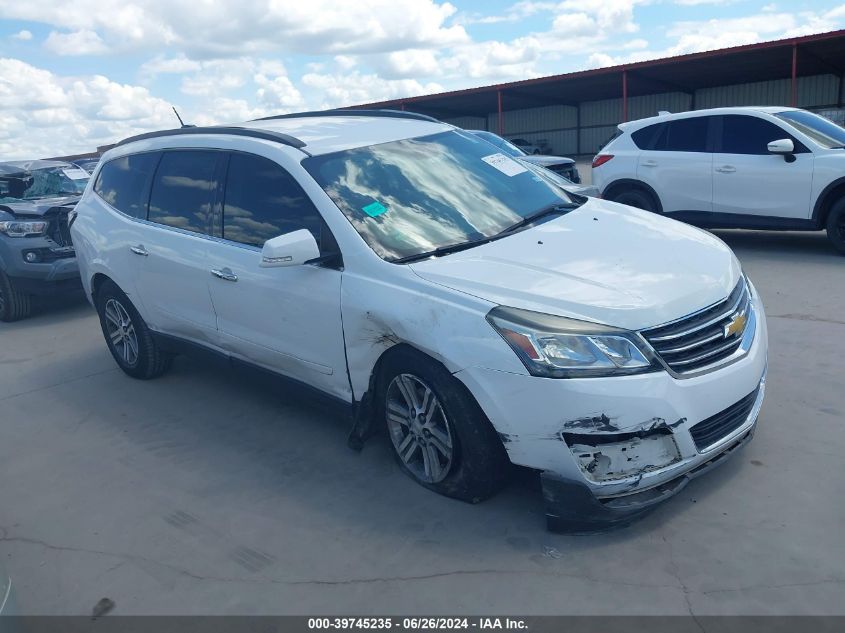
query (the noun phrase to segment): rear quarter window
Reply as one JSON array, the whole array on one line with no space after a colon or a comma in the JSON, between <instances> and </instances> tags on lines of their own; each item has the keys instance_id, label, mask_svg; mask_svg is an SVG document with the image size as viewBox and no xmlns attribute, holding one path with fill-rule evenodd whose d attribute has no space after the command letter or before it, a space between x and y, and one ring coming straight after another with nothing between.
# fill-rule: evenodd
<instances>
[{"instance_id":1,"label":"rear quarter window","mask_svg":"<svg viewBox=\"0 0 845 633\"><path fill-rule=\"evenodd\" d=\"M665 135L667 123L659 123L644 127L632 133L631 137L636 146L640 149L645 150L656 150L663 149L662 145L665 143Z\"/></svg>"}]
</instances>

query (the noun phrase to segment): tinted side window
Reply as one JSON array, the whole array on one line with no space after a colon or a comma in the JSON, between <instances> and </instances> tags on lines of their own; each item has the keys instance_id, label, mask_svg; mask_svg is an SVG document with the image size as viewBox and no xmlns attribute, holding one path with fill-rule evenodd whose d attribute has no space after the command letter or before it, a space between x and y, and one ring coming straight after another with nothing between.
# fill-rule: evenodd
<instances>
[{"instance_id":1,"label":"tinted side window","mask_svg":"<svg viewBox=\"0 0 845 633\"><path fill-rule=\"evenodd\" d=\"M267 239L304 228L309 230L320 245L322 220L319 213L295 179L276 163L268 159L254 155L233 153L230 159L226 184L226 191L223 209L223 238L249 245L262 246Z\"/></svg>"},{"instance_id":2,"label":"tinted side window","mask_svg":"<svg viewBox=\"0 0 845 633\"><path fill-rule=\"evenodd\" d=\"M186 150L164 152L154 178L150 197L149 220L158 223L198 233L209 233L212 214L218 184L215 177L218 161L221 154L216 152Z\"/></svg>"},{"instance_id":3,"label":"tinted side window","mask_svg":"<svg viewBox=\"0 0 845 633\"><path fill-rule=\"evenodd\" d=\"M631 134L632 139L639 149L648 150L653 150L664 149L665 139L665 132L667 127L667 123L661 123L648 126L636 131Z\"/></svg>"},{"instance_id":4,"label":"tinted side window","mask_svg":"<svg viewBox=\"0 0 845 633\"><path fill-rule=\"evenodd\" d=\"M726 115L722 117L723 122L721 140L721 152L735 154L757 154L764 155L769 153L767 147L768 143L772 141L787 138L792 138L788 132L768 121L756 117L737 115Z\"/></svg>"},{"instance_id":5,"label":"tinted side window","mask_svg":"<svg viewBox=\"0 0 845 633\"><path fill-rule=\"evenodd\" d=\"M710 117L696 117L669 121L665 150L670 151L697 152L705 152L707 145L707 136Z\"/></svg>"},{"instance_id":6,"label":"tinted side window","mask_svg":"<svg viewBox=\"0 0 845 633\"><path fill-rule=\"evenodd\" d=\"M147 219L147 200L150 180L161 155L157 152L146 153L126 156L112 160L102 166L93 190L102 198L113 207L124 213L133 217Z\"/></svg>"}]
</instances>

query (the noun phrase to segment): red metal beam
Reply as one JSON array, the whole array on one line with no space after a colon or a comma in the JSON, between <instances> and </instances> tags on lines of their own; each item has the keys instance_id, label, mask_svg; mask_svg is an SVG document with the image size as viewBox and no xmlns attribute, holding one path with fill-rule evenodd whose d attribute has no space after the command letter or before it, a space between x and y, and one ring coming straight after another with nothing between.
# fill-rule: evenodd
<instances>
[{"instance_id":1,"label":"red metal beam","mask_svg":"<svg viewBox=\"0 0 845 633\"><path fill-rule=\"evenodd\" d=\"M792 56L791 79L791 107L797 107L797 53L798 47L797 43L793 43L792 48Z\"/></svg>"},{"instance_id":2,"label":"red metal beam","mask_svg":"<svg viewBox=\"0 0 845 633\"><path fill-rule=\"evenodd\" d=\"M628 86L627 81L628 73L626 69L622 73L622 94L623 116L622 115L623 122L628 122Z\"/></svg>"},{"instance_id":3,"label":"red metal beam","mask_svg":"<svg viewBox=\"0 0 845 633\"><path fill-rule=\"evenodd\" d=\"M502 100L502 90L497 90L498 116L498 129L497 131L500 136L504 133L503 115Z\"/></svg>"}]
</instances>

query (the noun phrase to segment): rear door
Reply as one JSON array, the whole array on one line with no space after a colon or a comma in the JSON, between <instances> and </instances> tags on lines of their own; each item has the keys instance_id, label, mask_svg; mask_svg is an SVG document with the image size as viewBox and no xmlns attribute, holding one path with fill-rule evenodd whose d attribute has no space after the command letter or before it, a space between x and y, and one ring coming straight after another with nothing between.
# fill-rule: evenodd
<instances>
[{"instance_id":1,"label":"rear door","mask_svg":"<svg viewBox=\"0 0 845 633\"><path fill-rule=\"evenodd\" d=\"M718 213L805 219L810 218L812 210L810 204L814 156L805 146L787 131L769 120L751 115L727 115L718 117L717 145L713 165L713 210ZM791 138L796 148L794 160L768 151L767 146L770 141Z\"/></svg>"},{"instance_id":2,"label":"rear door","mask_svg":"<svg viewBox=\"0 0 845 633\"><path fill-rule=\"evenodd\" d=\"M97 256L104 264L115 282L130 298L146 319L147 313L144 305L137 293L137 286L144 259L135 253L144 240L150 185L162 153L154 151L119 157L107 162L100 168L93 190L96 195L89 198L90 204L100 206L103 210L94 215L98 218L97 235L109 235L109 239L97 245Z\"/></svg>"},{"instance_id":3,"label":"rear door","mask_svg":"<svg viewBox=\"0 0 845 633\"><path fill-rule=\"evenodd\" d=\"M642 142L637 165L637 178L648 184L658 193L664 212L669 213L686 211L707 212L712 211L712 155L709 150L711 117L699 116L673 120L653 126L653 136Z\"/></svg>"},{"instance_id":4,"label":"rear door","mask_svg":"<svg viewBox=\"0 0 845 633\"><path fill-rule=\"evenodd\" d=\"M216 319L208 290L209 267L208 260L214 210L220 195L220 173L226 153L219 151L186 149L164 151L152 181L147 222L141 226L138 244L132 245L132 253L140 262L137 289L145 308L150 326L159 331L197 342L218 345Z\"/></svg>"},{"instance_id":5,"label":"rear door","mask_svg":"<svg viewBox=\"0 0 845 633\"><path fill-rule=\"evenodd\" d=\"M339 251L319 212L294 178L277 162L258 155L234 152L229 155L220 239L212 244L208 254L206 277L217 315L222 345L234 356L268 368L316 387L346 400L350 398L340 308L341 271L339 265L305 265L276 268L261 268L261 248L266 240L300 229L310 230L324 254Z\"/></svg>"}]
</instances>

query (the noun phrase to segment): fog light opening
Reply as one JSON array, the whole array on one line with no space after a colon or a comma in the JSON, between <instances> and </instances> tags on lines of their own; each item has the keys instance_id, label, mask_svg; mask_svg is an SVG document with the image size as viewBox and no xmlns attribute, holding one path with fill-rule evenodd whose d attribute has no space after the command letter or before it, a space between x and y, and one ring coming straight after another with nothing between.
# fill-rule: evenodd
<instances>
[{"instance_id":1,"label":"fog light opening","mask_svg":"<svg viewBox=\"0 0 845 633\"><path fill-rule=\"evenodd\" d=\"M585 477L593 481L602 482L628 478L664 468L680 460L680 453L672 433L664 430L647 434L637 433L609 434L564 434L564 438Z\"/></svg>"}]
</instances>

